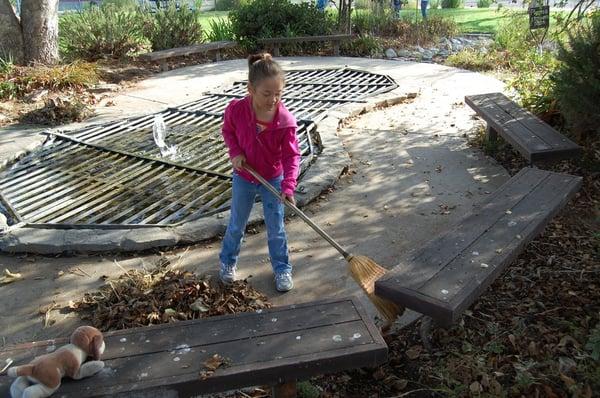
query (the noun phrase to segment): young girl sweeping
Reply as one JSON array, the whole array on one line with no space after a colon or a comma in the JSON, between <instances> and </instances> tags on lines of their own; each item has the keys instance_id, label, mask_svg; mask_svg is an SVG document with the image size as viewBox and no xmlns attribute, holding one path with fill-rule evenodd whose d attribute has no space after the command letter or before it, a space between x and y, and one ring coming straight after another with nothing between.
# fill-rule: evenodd
<instances>
[{"instance_id":1,"label":"young girl sweeping","mask_svg":"<svg viewBox=\"0 0 600 398\"><path fill-rule=\"evenodd\" d=\"M220 268L219 277L223 283L230 284L235 280L236 266L246 225L257 194L262 200L264 217L267 228L268 247L274 275L276 289L282 293L293 289L292 268L289 262L287 240L284 224L284 208L282 200L288 200L295 204L294 195L299 167L300 154L296 134L297 124L293 115L289 112L281 101L285 80L284 72L268 53L249 56L248 94L245 98L232 100L225 110L222 132L234 170L230 220L223 241L220 256ZM245 170L246 165L251 167L281 192L280 198L273 195Z\"/></svg>"}]
</instances>

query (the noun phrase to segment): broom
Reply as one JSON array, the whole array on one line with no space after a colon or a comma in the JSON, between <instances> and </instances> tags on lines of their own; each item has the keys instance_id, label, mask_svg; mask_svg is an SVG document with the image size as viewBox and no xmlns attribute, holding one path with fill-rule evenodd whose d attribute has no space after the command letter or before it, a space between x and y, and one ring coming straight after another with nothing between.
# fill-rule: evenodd
<instances>
[{"instance_id":1,"label":"broom","mask_svg":"<svg viewBox=\"0 0 600 398\"><path fill-rule=\"evenodd\" d=\"M288 200L284 200L283 203L296 214L301 218L342 255L348 263L349 272L353 278L359 285L367 295L370 300L389 323L391 323L404 311L400 307L391 301L382 298L374 294L374 283L388 271L379 265L371 259L365 256L352 254L343 249L336 241L318 226L303 212ZM273 194L280 198L280 192L261 176L256 171L246 164L244 168L266 188Z\"/></svg>"}]
</instances>

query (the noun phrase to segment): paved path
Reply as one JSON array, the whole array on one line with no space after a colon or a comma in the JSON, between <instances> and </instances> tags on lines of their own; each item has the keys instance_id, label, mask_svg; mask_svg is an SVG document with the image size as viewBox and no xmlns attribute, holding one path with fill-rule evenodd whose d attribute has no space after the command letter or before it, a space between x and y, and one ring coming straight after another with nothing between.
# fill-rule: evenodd
<instances>
[{"instance_id":1,"label":"paved path","mask_svg":"<svg viewBox=\"0 0 600 398\"><path fill-rule=\"evenodd\" d=\"M502 84L491 77L436 65L349 58L287 58L282 60L283 67L341 67L345 65L390 75L398 82L400 91L418 93L414 101L379 110L357 118L338 131L353 161L349 171L333 189L307 208L308 214L353 252L367 255L386 267L394 266L409 250L416 248L449 226L471 209L472 205L508 179L507 171L478 151L467 146L465 136L476 124L471 111L462 104L463 95L502 90ZM113 260L125 268L150 266L159 260L159 253L127 256L31 257L0 255L0 267L23 273L27 281L0 287L0 344L28 340L69 334L75 319L73 315L53 312L52 317L58 323L43 330L39 307L54 301L63 306L86 291L99 286L98 278L102 275L115 275L121 272ZM259 227L246 237L240 262L240 277L251 277L250 282L270 296L275 304L293 303L360 292L346 272L345 261L300 220L293 218L287 225L295 272L296 289L282 296L274 291L263 228ZM245 60L190 67L165 73L140 83L136 89L113 99L116 106L100 108L95 123L127 115L153 112L170 105L191 101L203 92L217 89L245 76ZM169 251L166 255L181 267L204 273L217 268L220 241ZM0 142L0 157L17 150L19 139L14 138L10 148ZM77 267L84 272L67 272ZM32 134L23 134L30 141Z\"/></svg>"}]
</instances>

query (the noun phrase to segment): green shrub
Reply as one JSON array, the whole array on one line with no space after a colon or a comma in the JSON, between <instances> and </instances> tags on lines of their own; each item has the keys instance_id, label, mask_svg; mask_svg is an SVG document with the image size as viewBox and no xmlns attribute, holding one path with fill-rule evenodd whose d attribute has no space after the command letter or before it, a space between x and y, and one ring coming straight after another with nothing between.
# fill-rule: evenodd
<instances>
[{"instance_id":1,"label":"green shrub","mask_svg":"<svg viewBox=\"0 0 600 398\"><path fill-rule=\"evenodd\" d=\"M200 21L201 12L199 8L191 9L188 7L183 7L177 8L175 2L170 2L166 8L161 8L157 10L151 22L146 24L145 33L150 40L153 51L185 46L202 42L203 38L202 33L202 27Z\"/></svg>"},{"instance_id":2,"label":"green shrub","mask_svg":"<svg viewBox=\"0 0 600 398\"><path fill-rule=\"evenodd\" d=\"M374 34L379 35L383 34L387 30L389 30L388 26L393 23L396 19L390 9L386 11L376 12L372 11L356 12L352 13L352 19L353 31L360 35Z\"/></svg>"},{"instance_id":3,"label":"green shrub","mask_svg":"<svg viewBox=\"0 0 600 398\"><path fill-rule=\"evenodd\" d=\"M377 37L369 35L362 35L350 41L342 43L341 50L344 55L360 57L367 57L376 56L382 53L383 48Z\"/></svg>"},{"instance_id":4,"label":"green shrub","mask_svg":"<svg viewBox=\"0 0 600 398\"><path fill-rule=\"evenodd\" d=\"M439 9L441 5L441 1L443 0L430 0L429 3L429 8L432 9Z\"/></svg>"},{"instance_id":5,"label":"green shrub","mask_svg":"<svg viewBox=\"0 0 600 398\"><path fill-rule=\"evenodd\" d=\"M0 81L0 100L7 100L12 99L18 96L19 92L18 88L16 84L10 81Z\"/></svg>"},{"instance_id":6,"label":"green shrub","mask_svg":"<svg viewBox=\"0 0 600 398\"><path fill-rule=\"evenodd\" d=\"M215 10L218 11L230 11L239 7L240 5L240 0L216 0L215 5Z\"/></svg>"},{"instance_id":7,"label":"green shrub","mask_svg":"<svg viewBox=\"0 0 600 398\"><path fill-rule=\"evenodd\" d=\"M463 6L463 1L461 0L441 0L441 7L445 9L451 9L462 8Z\"/></svg>"},{"instance_id":8,"label":"green shrub","mask_svg":"<svg viewBox=\"0 0 600 398\"><path fill-rule=\"evenodd\" d=\"M484 52L478 49L468 48L449 56L446 61L446 65L474 71L486 71L498 69L505 66L506 62L504 58L504 53L502 52L491 50L493 51Z\"/></svg>"},{"instance_id":9,"label":"green shrub","mask_svg":"<svg viewBox=\"0 0 600 398\"><path fill-rule=\"evenodd\" d=\"M491 6L492 2L492 0L478 0L477 3L477 8L488 8Z\"/></svg>"},{"instance_id":10,"label":"green shrub","mask_svg":"<svg viewBox=\"0 0 600 398\"><path fill-rule=\"evenodd\" d=\"M59 44L62 57L68 59L75 59L80 58L90 60L94 60L105 56L119 58L131 53L137 52L147 46L147 41L144 36L144 26L147 20L145 14L138 9L122 9L114 5L108 4L101 7L91 7L79 12L65 13L59 20Z\"/></svg>"},{"instance_id":11,"label":"green shrub","mask_svg":"<svg viewBox=\"0 0 600 398\"><path fill-rule=\"evenodd\" d=\"M102 6L105 7L112 7L116 9L125 10L136 10L139 8L139 4L141 4L136 0L103 0L102 2Z\"/></svg>"},{"instance_id":12,"label":"green shrub","mask_svg":"<svg viewBox=\"0 0 600 398\"><path fill-rule=\"evenodd\" d=\"M525 51L527 51L537 44L535 38L530 32L528 15L526 13L520 12L507 11L499 24L495 38L495 42L500 48L505 49L513 53L519 53Z\"/></svg>"},{"instance_id":13,"label":"green shrub","mask_svg":"<svg viewBox=\"0 0 600 398\"><path fill-rule=\"evenodd\" d=\"M600 13L597 13L588 24L569 34L568 45L561 46L558 57L562 64L552 78L555 85L555 93L560 110L568 125L581 143L586 145L600 138Z\"/></svg>"},{"instance_id":14,"label":"green shrub","mask_svg":"<svg viewBox=\"0 0 600 398\"><path fill-rule=\"evenodd\" d=\"M206 37L209 42L229 40L234 40L234 35L231 22L225 18L220 18L216 19L209 20L209 29L206 33Z\"/></svg>"},{"instance_id":15,"label":"green shrub","mask_svg":"<svg viewBox=\"0 0 600 398\"><path fill-rule=\"evenodd\" d=\"M242 4L238 9L231 11L229 15L236 40L249 51L257 50L256 39L263 38L285 36L320 35L332 33L334 22L329 13L320 12L313 3L306 3L294 4L287 0L254 0L254 1Z\"/></svg>"},{"instance_id":16,"label":"green shrub","mask_svg":"<svg viewBox=\"0 0 600 398\"><path fill-rule=\"evenodd\" d=\"M7 54L6 56L0 56L0 75L6 75L10 74L13 70L15 66L14 64L14 60L11 54Z\"/></svg>"}]
</instances>

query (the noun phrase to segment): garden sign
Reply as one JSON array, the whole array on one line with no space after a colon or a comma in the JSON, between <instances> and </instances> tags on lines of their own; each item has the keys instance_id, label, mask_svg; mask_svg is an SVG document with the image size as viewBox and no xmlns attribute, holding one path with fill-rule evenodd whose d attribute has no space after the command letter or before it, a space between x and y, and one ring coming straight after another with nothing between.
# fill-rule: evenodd
<instances>
[{"instance_id":1,"label":"garden sign","mask_svg":"<svg viewBox=\"0 0 600 398\"><path fill-rule=\"evenodd\" d=\"M549 7L547 4L546 6L532 7L529 8L529 15L530 29L538 29L542 28L547 29L549 26Z\"/></svg>"}]
</instances>

